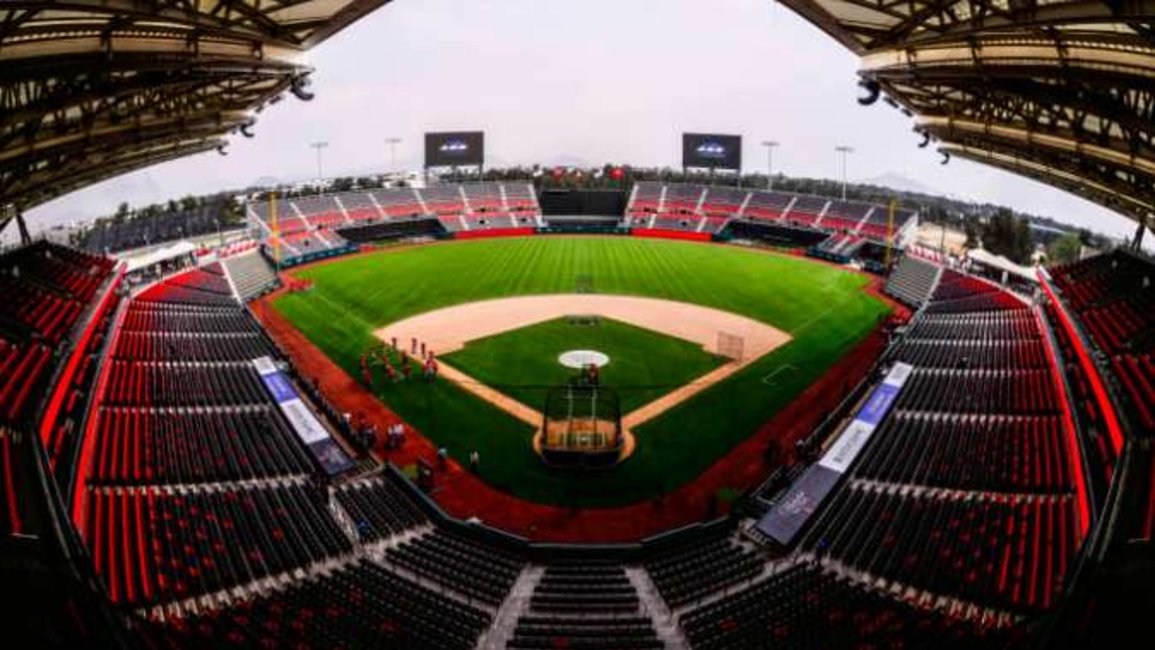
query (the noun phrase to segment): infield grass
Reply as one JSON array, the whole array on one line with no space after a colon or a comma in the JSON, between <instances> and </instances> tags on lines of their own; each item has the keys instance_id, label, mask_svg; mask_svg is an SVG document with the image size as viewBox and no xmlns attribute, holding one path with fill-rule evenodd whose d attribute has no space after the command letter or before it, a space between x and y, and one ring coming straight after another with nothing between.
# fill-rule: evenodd
<instances>
[{"instance_id":1,"label":"infield grass","mask_svg":"<svg viewBox=\"0 0 1155 650\"><path fill-rule=\"evenodd\" d=\"M573 325L566 319L556 319L469 342L463 349L442 357L443 361L532 408L542 410L548 388L564 385L579 372L558 362L559 354L573 350L596 350L607 355L611 360L600 373L601 384L617 392L622 416L716 368L725 361L705 351L701 345L603 317L597 325Z\"/></svg>"},{"instance_id":2,"label":"infield grass","mask_svg":"<svg viewBox=\"0 0 1155 650\"><path fill-rule=\"evenodd\" d=\"M599 293L646 296L694 303L747 316L786 331L794 340L637 429L636 453L625 463L609 472L579 477L546 469L531 449L532 428L448 382L414 383L375 387L385 403L461 462L476 448L482 457L482 476L496 487L530 500L573 507L622 505L649 499L689 481L766 422L872 330L890 308L861 290L867 281L860 276L808 260L735 247L621 237L536 237L441 243L343 259L297 272L315 284L312 291L278 297L275 307L349 374L357 378L360 354L376 342L372 332L392 322L437 308L506 296L563 293L589 288Z\"/></svg>"}]
</instances>

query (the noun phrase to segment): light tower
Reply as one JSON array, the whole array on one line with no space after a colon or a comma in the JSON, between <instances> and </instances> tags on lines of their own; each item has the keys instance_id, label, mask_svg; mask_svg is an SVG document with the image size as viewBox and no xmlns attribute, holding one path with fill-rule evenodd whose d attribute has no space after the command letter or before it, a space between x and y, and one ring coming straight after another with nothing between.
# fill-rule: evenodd
<instances>
[{"instance_id":1,"label":"light tower","mask_svg":"<svg viewBox=\"0 0 1155 650\"><path fill-rule=\"evenodd\" d=\"M766 147L768 159L767 174L767 191L773 191L773 152L774 148L778 147L780 143L772 140L765 140L761 142L762 146Z\"/></svg>"},{"instance_id":2,"label":"light tower","mask_svg":"<svg viewBox=\"0 0 1155 650\"><path fill-rule=\"evenodd\" d=\"M322 160L322 151L330 145L327 141L318 141L310 144L310 147L316 151L317 172L318 184L322 183L324 179Z\"/></svg>"},{"instance_id":3,"label":"light tower","mask_svg":"<svg viewBox=\"0 0 1155 650\"><path fill-rule=\"evenodd\" d=\"M386 145L390 147L390 165L389 172L396 172L396 151L397 145L401 143L402 139L398 137L390 137L385 140Z\"/></svg>"},{"instance_id":4,"label":"light tower","mask_svg":"<svg viewBox=\"0 0 1155 650\"><path fill-rule=\"evenodd\" d=\"M842 191L842 200L846 202L847 194L847 156L855 151L852 147L845 145L839 145L834 149L841 154Z\"/></svg>"}]
</instances>

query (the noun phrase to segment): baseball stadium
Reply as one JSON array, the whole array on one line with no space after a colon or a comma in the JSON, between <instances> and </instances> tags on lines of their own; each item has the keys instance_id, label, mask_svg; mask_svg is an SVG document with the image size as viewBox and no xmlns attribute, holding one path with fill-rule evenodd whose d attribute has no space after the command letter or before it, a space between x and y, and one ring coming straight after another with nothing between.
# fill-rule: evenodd
<instances>
[{"instance_id":1,"label":"baseball stadium","mask_svg":"<svg viewBox=\"0 0 1155 650\"><path fill-rule=\"evenodd\" d=\"M996 215L984 215L981 242L948 250L943 212L895 191L868 191L843 181L805 187L743 162L743 133L680 132L681 159L655 171L637 165L505 167L492 159L500 138L486 129L425 131L419 171L326 180L317 141L317 183L269 183L112 218L63 240L36 226L35 209L109 179L198 154L226 153L233 137L254 138L257 122L315 97L304 55L389 4L389 0L74 0L0 2L0 236L0 416L0 568L11 647L645 650L1149 647L1144 614L1155 608L1155 261L1143 248L1155 214L1155 7L1146 2L938 0L782 0L782 4L859 60L857 100L867 110L897 112L926 147L1055 187L1127 218L1135 236L1105 244L1087 234L1071 259L1015 261L993 252Z\"/></svg>"}]
</instances>

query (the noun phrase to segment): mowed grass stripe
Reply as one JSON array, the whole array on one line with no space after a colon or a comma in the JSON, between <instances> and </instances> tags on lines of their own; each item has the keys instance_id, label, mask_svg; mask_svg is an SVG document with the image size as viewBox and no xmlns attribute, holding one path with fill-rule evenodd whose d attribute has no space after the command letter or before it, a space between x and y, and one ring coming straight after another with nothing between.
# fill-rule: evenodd
<instances>
[{"instance_id":1,"label":"mowed grass stripe","mask_svg":"<svg viewBox=\"0 0 1155 650\"><path fill-rule=\"evenodd\" d=\"M371 331L398 320L445 306L507 296L574 292L579 275L592 276L597 293L649 296L695 303L744 315L792 333L796 339L730 378L639 428L636 457L611 472L577 479L545 469L529 447L532 428L446 382L396 387L376 386L390 406L461 461L475 448L482 454L484 478L506 491L537 501L576 506L610 506L646 500L693 479L782 408L863 337L888 310L884 304L861 292L865 278L807 260L732 247L656 240L603 237L540 237L438 244L345 259L299 272L315 283L312 292L282 296L275 307L352 376L359 376L358 357L376 341ZM760 381L774 373L771 384Z\"/></svg>"}]
</instances>

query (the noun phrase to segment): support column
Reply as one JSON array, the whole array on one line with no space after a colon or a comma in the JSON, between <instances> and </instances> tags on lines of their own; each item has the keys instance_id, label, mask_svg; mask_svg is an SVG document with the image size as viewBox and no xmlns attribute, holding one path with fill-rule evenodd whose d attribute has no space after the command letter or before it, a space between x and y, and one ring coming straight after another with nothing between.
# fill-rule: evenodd
<instances>
[{"instance_id":1,"label":"support column","mask_svg":"<svg viewBox=\"0 0 1155 650\"><path fill-rule=\"evenodd\" d=\"M1141 252L1144 237L1147 229L1147 224L1151 215L1144 215L1138 219L1139 223L1131 245L1132 249L1137 252Z\"/></svg>"}]
</instances>

